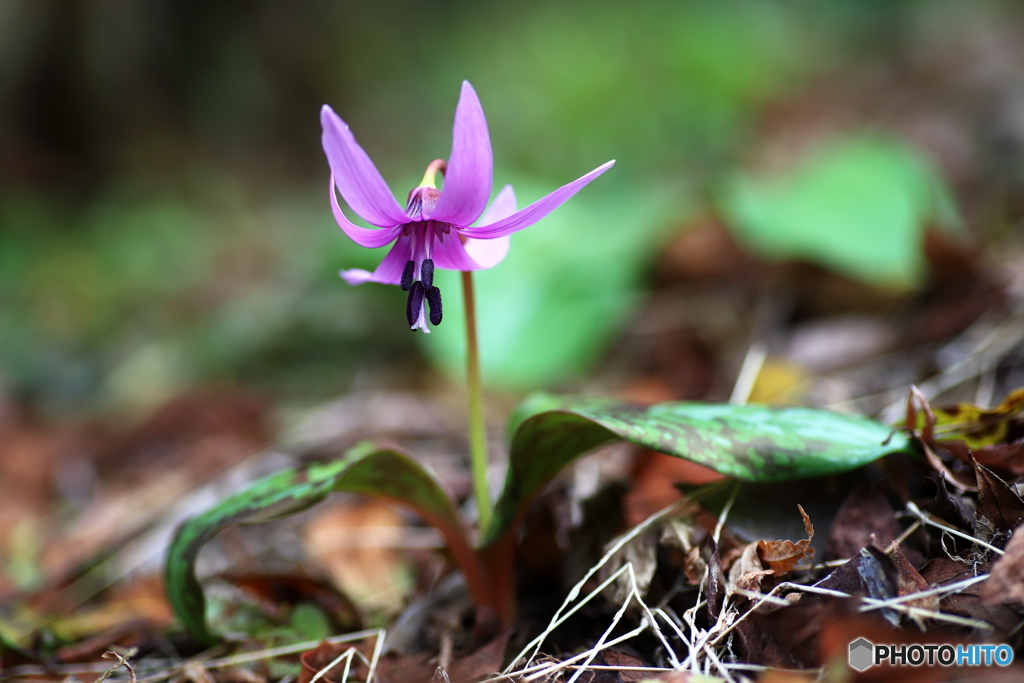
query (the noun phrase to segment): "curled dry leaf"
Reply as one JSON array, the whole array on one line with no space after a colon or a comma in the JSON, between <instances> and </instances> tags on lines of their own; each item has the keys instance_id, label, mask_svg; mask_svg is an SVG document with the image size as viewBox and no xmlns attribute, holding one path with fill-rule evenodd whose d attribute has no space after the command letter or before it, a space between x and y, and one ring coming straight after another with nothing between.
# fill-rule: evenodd
<instances>
[{"instance_id":1,"label":"curled dry leaf","mask_svg":"<svg viewBox=\"0 0 1024 683\"><path fill-rule=\"evenodd\" d=\"M814 534L814 530L809 517L801 505L797 506L802 517L808 538L795 542L784 540L768 541L762 540L757 542L757 553L763 563L769 567L776 576L784 575L790 571L803 559L813 557L815 551L810 545Z\"/></svg>"},{"instance_id":2,"label":"curled dry leaf","mask_svg":"<svg viewBox=\"0 0 1024 683\"><path fill-rule=\"evenodd\" d=\"M695 546L688 551L684 564L684 571L687 581L690 585L697 585L701 583L708 566L701 554L701 547Z\"/></svg>"},{"instance_id":3,"label":"curled dry leaf","mask_svg":"<svg viewBox=\"0 0 1024 683\"><path fill-rule=\"evenodd\" d=\"M781 576L789 572L805 557L812 557L815 551L810 546L814 531L808 515L798 504L808 538L795 542L784 540L767 541L763 540L743 546L729 567L729 586L750 591L759 591L765 576Z\"/></svg>"},{"instance_id":4,"label":"curled dry leaf","mask_svg":"<svg viewBox=\"0 0 1024 683\"><path fill-rule=\"evenodd\" d=\"M751 591L759 591L762 579L774 573L772 569L765 569L758 554L759 542L745 545L740 555L731 565L729 571L729 586Z\"/></svg>"},{"instance_id":5,"label":"curled dry leaf","mask_svg":"<svg viewBox=\"0 0 1024 683\"><path fill-rule=\"evenodd\" d=\"M999 535L1005 540L1006 535L1024 520L1024 501L1016 491L992 471L971 458L971 462L975 468L978 485L978 501L975 520L975 534L982 540L988 542L996 540Z\"/></svg>"}]
</instances>

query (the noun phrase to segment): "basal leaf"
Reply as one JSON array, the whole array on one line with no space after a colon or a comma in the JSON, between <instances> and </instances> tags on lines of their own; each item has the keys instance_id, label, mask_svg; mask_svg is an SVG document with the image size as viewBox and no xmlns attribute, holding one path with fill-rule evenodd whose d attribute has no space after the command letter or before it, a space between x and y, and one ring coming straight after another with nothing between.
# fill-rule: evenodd
<instances>
[{"instance_id":1,"label":"basal leaf","mask_svg":"<svg viewBox=\"0 0 1024 683\"><path fill-rule=\"evenodd\" d=\"M485 545L493 542L512 526L523 508L563 467L595 447L620 439L657 451L694 461L735 479L754 482L782 481L829 475L852 470L892 452L912 450L907 436L869 419L808 408L778 408L699 403L669 403L646 407L610 403L606 400L562 399L560 409L554 409L557 399L542 397L526 402L526 414L537 407L546 411L524 418L521 413L512 439L509 467L504 490L496 506L494 521L486 536Z\"/></svg>"},{"instance_id":2,"label":"basal leaf","mask_svg":"<svg viewBox=\"0 0 1024 683\"><path fill-rule=\"evenodd\" d=\"M356 493L385 498L411 508L445 536L449 549L464 572L475 599L486 604L486 595L476 555L470 546L453 505L434 477L413 460L399 451L362 444L350 450L338 461L314 464L276 473L257 482L248 489L228 498L209 511L185 522L179 529L169 549L165 567L165 581L168 598L176 614L193 637L208 644L218 639L209 629L205 619L205 599L194 570L195 560L202 546L216 534L231 524L256 523L291 515L318 503L334 491Z\"/></svg>"}]
</instances>

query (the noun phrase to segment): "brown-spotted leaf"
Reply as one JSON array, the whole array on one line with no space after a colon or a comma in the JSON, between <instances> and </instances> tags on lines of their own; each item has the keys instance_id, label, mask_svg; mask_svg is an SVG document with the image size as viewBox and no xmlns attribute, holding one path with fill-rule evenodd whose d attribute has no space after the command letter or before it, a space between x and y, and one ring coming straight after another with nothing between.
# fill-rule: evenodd
<instances>
[{"instance_id":1,"label":"brown-spotted leaf","mask_svg":"<svg viewBox=\"0 0 1024 683\"><path fill-rule=\"evenodd\" d=\"M326 498L334 490L384 498L412 509L442 533L453 556L466 576L468 586L478 604L488 604L489 597L477 555L471 547L453 504L433 475L404 453L365 442L347 451L340 460L281 471L256 482L246 489L226 499L210 510L185 522L177 531L168 551L164 572L165 585L169 601L177 616L191 635L203 643L217 642L217 638L208 628L205 617L205 597L193 570L199 551L212 537L229 525L258 523L287 516L306 509Z\"/></svg>"},{"instance_id":2,"label":"brown-spotted leaf","mask_svg":"<svg viewBox=\"0 0 1024 683\"><path fill-rule=\"evenodd\" d=\"M560 470L595 447L617 440L624 440L655 451L696 462L726 476L749 482L777 482L833 475L850 471L894 452L915 452L908 435L866 418L810 408L682 402L640 406L606 400L538 395L526 400L513 417L509 465L503 492L496 505L491 525L485 532L483 546L492 545L511 531L527 506Z\"/></svg>"}]
</instances>

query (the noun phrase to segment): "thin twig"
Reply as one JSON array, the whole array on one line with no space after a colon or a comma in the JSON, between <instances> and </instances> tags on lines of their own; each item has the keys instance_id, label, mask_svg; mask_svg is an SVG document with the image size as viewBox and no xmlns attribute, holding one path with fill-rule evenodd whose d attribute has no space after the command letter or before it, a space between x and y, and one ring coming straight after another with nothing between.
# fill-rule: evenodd
<instances>
[{"instance_id":1,"label":"thin twig","mask_svg":"<svg viewBox=\"0 0 1024 683\"><path fill-rule=\"evenodd\" d=\"M991 551L999 555L1004 555L1004 551L990 544L958 530L953 527L936 521L924 512L913 502L909 501L906 506L908 510L925 524L939 528L951 534L982 546Z\"/></svg>"}]
</instances>

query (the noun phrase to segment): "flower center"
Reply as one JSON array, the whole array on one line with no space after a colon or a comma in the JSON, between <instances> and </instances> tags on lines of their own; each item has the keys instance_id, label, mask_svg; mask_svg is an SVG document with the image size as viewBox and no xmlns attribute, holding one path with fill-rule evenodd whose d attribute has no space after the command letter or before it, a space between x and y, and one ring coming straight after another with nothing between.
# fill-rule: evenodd
<instances>
[{"instance_id":1,"label":"flower center","mask_svg":"<svg viewBox=\"0 0 1024 683\"><path fill-rule=\"evenodd\" d=\"M431 324L435 326L439 325L442 319L442 307L440 289L433 285L434 263L432 259L428 257L421 261L409 260L405 265L400 284L402 290L410 292L407 303L407 318L411 327L415 328L423 310L424 302L429 306L429 319Z\"/></svg>"},{"instance_id":2,"label":"flower center","mask_svg":"<svg viewBox=\"0 0 1024 683\"><path fill-rule=\"evenodd\" d=\"M405 265L400 283L402 290L409 292L407 304L407 319L412 329L421 329L428 331L423 320L426 305L429 309L429 320L432 325L439 325L442 319L442 302L439 288L433 285L434 265L431 255L434 240L442 241L451 231L451 224L430 220L417 220L425 211L429 214L435 208L441 192L436 188L437 173L444 175L448 164L439 158L429 164L420 184L409 193L406 213L413 220L403 226L403 234L411 238L411 258Z\"/></svg>"}]
</instances>

